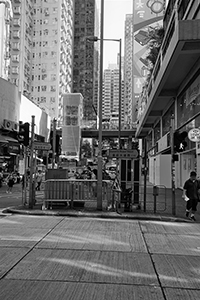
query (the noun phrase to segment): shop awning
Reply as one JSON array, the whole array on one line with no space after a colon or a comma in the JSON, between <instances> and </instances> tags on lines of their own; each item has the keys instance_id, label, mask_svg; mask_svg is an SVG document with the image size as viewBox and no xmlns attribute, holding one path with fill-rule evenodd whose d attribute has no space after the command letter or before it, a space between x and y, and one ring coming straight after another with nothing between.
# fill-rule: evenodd
<instances>
[{"instance_id":1,"label":"shop awning","mask_svg":"<svg viewBox=\"0 0 200 300\"><path fill-rule=\"evenodd\" d=\"M1 135L0 136L0 143L8 143L8 142L5 136Z\"/></svg>"},{"instance_id":2,"label":"shop awning","mask_svg":"<svg viewBox=\"0 0 200 300\"><path fill-rule=\"evenodd\" d=\"M5 136L5 139L9 142L19 143L19 141L9 136Z\"/></svg>"}]
</instances>

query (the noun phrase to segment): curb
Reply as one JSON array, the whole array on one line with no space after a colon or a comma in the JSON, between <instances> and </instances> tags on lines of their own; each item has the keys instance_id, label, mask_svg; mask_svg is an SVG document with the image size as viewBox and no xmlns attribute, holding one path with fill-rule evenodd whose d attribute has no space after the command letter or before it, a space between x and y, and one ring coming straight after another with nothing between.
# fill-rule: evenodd
<instances>
[{"instance_id":1,"label":"curb","mask_svg":"<svg viewBox=\"0 0 200 300\"><path fill-rule=\"evenodd\" d=\"M46 210L45 211L39 210L21 210L14 207L9 207L2 210L2 214L16 214L38 216L59 216L72 217L93 218L112 219L133 220L153 221L172 222L179 222L190 223L193 221L178 217L174 217L157 215L152 215L150 214L146 215L142 214L142 215L134 213L131 215L121 214L115 213L117 212L96 213L80 212L82 211L74 212L65 212Z\"/></svg>"}]
</instances>

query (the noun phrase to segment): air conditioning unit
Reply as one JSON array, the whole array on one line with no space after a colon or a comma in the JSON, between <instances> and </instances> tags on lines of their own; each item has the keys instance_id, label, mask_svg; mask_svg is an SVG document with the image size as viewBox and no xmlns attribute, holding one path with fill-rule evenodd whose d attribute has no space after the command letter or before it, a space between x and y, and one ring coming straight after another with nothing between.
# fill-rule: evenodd
<instances>
[{"instance_id":1,"label":"air conditioning unit","mask_svg":"<svg viewBox=\"0 0 200 300\"><path fill-rule=\"evenodd\" d=\"M17 131L18 131L18 123L16 122L5 119L4 118L4 122L3 125L5 129L12 131L12 130Z\"/></svg>"},{"instance_id":2,"label":"air conditioning unit","mask_svg":"<svg viewBox=\"0 0 200 300\"><path fill-rule=\"evenodd\" d=\"M19 127L18 123L17 122L13 122L13 124L12 128L14 131L18 131Z\"/></svg>"},{"instance_id":3,"label":"air conditioning unit","mask_svg":"<svg viewBox=\"0 0 200 300\"><path fill-rule=\"evenodd\" d=\"M5 129L10 130L12 130L13 122L9 120L4 119L4 124L3 124Z\"/></svg>"}]
</instances>

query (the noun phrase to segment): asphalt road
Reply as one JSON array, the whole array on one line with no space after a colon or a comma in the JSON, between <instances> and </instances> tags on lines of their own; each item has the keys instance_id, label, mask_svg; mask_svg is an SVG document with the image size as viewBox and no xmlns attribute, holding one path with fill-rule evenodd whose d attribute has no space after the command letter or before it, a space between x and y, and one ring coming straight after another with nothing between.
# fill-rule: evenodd
<instances>
[{"instance_id":1,"label":"asphalt road","mask_svg":"<svg viewBox=\"0 0 200 300\"><path fill-rule=\"evenodd\" d=\"M15 184L13 187L12 193L6 193L7 187L8 186L4 184L0 189L0 209L1 209L12 206L21 205L22 203L22 195L21 184Z\"/></svg>"},{"instance_id":2,"label":"asphalt road","mask_svg":"<svg viewBox=\"0 0 200 300\"><path fill-rule=\"evenodd\" d=\"M189 223L106 219L90 218L76 218L41 216L8 215L0 218L0 299L5 300L106 300L114 299L119 300L200 300L200 223Z\"/></svg>"}]
</instances>

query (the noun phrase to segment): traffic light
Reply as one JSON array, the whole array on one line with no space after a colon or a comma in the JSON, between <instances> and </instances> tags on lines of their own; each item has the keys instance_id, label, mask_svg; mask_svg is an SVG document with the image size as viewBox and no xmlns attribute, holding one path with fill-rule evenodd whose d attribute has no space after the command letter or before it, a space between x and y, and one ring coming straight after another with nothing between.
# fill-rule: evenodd
<instances>
[{"instance_id":1,"label":"traffic light","mask_svg":"<svg viewBox=\"0 0 200 300\"><path fill-rule=\"evenodd\" d=\"M23 144L25 145L23 146L28 146L29 144L29 126L30 126L28 122L24 123L23 124L20 120L19 125L19 132L18 134L20 138L19 141Z\"/></svg>"},{"instance_id":2,"label":"traffic light","mask_svg":"<svg viewBox=\"0 0 200 300\"><path fill-rule=\"evenodd\" d=\"M174 135L174 151L177 152L181 152L185 151L185 149L187 146L187 142L185 140L188 135L189 134L185 131L181 132L183 133L175 132Z\"/></svg>"}]
</instances>

